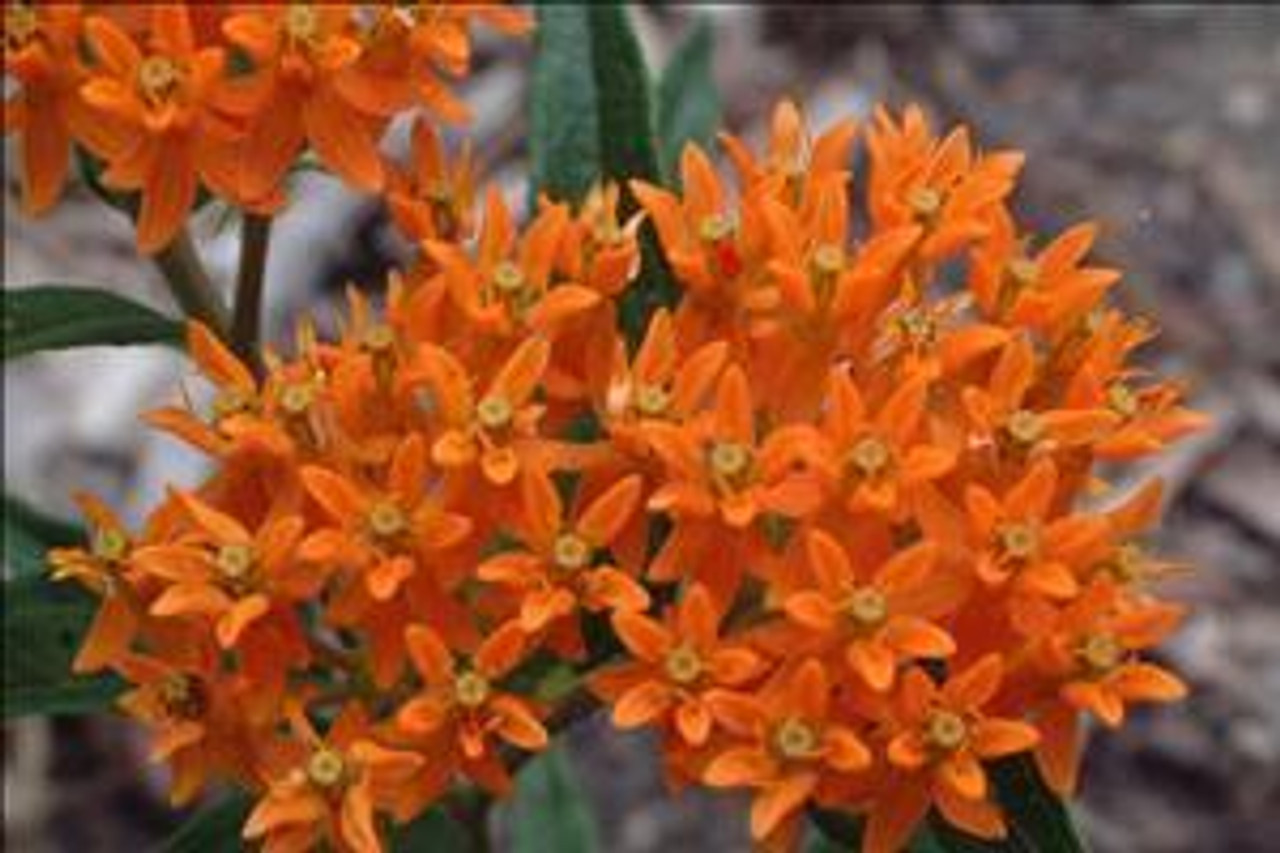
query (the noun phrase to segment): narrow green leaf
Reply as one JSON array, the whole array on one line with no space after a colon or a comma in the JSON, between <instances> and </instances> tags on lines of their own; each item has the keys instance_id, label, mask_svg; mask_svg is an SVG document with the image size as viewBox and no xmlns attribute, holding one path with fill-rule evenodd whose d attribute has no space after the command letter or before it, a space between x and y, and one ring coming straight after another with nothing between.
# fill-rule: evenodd
<instances>
[{"instance_id":1,"label":"narrow green leaf","mask_svg":"<svg viewBox=\"0 0 1280 853\"><path fill-rule=\"evenodd\" d=\"M441 807L435 807L407 825L395 828L391 833L389 848L394 853L468 853L472 848L472 842L465 829Z\"/></svg>"},{"instance_id":2,"label":"narrow green leaf","mask_svg":"<svg viewBox=\"0 0 1280 853\"><path fill-rule=\"evenodd\" d=\"M247 848L241 838L241 831L250 811L252 803L248 795L240 791L235 791L214 804L198 811L164 842L160 853L238 853Z\"/></svg>"},{"instance_id":3,"label":"narrow green leaf","mask_svg":"<svg viewBox=\"0 0 1280 853\"><path fill-rule=\"evenodd\" d=\"M532 74L531 134L529 139L534 192L544 192L556 199L579 200L600 176L600 141L596 102L596 90L591 57L592 49L589 24L584 8L574 4L540 3L536 11L535 52Z\"/></svg>"},{"instance_id":4,"label":"narrow green leaf","mask_svg":"<svg viewBox=\"0 0 1280 853\"><path fill-rule=\"evenodd\" d=\"M151 343L182 344L183 328L180 323L150 308L109 292L85 287L47 285L3 291L4 359L8 359L38 351L82 346Z\"/></svg>"},{"instance_id":5,"label":"narrow green leaf","mask_svg":"<svg viewBox=\"0 0 1280 853\"><path fill-rule=\"evenodd\" d=\"M94 712L108 707L122 688L120 681L113 676L76 676L71 673L71 664L97 605L86 592L68 584L55 584L42 575L5 581L3 587L3 714L5 718L34 714L69 714Z\"/></svg>"},{"instance_id":6,"label":"narrow green leaf","mask_svg":"<svg viewBox=\"0 0 1280 853\"><path fill-rule=\"evenodd\" d=\"M656 182L661 180L650 99L650 81L640 46L623 5L612 3L592 3L585 5L589 26L599 122L601 164L605 176L620 181L635 178Z\"/></svg>"},{"instance_id":7,"label":"narrow green leaf","mask_svg":"<svg viewBox=\"0 0 1280 853\"><path fill-rule=\"evenodd\" d=\"M5 493L3 497L3 564L6 577L38 575L45 570L45 553L50 547L67 546L82 542L84 538L83 532L73 524L45 515L14 496Z\"/></svg>"},{"instance_id":8,"label":"narrow green leaf","mask_svg":"<svg viewBox=\"0 0 1280 853\"><path fill-rule=\"evenodd\" d=\"M1042 780L1030 755L1018 755L994 763L990 769L998 798L1003 806L1013 834L1025 841L1029 849L1041 853L1084 853L1087 849L1065 804Z\"/></svg>"},{"instance_id":9,"label":"narrow green leaf","mask_svg":"<svg viewBox=\"0 0 1280 853\"><path fill-rule=\"evenodd\" d=\"M711 143L722 118L722 104L713 76L713 29L708 18L701 15L671 58L659 81L657 104L657 122L663 171L670 183L677 184L679 180L678 162L686 143L693 142L706 147Z\"/></svg>"},{"instance_id":10,"label":"narrow green leaf","mask_svg":"<svg viewBox=\"0 0 1280 853\"><path fill-rule=\"evenodd\" d=\"M609 177L623 186L622 213L627 216L637 208L626 181L638 178L657 183L661 176L650 96L650 81L639 43L623 6L614 3L562 4L548 2L539 4L532 95L530 144L533 166L533 193L544 192L556 199L578 201L596 180ZM621 323L633 348L638 344L651 313L662 305L674 305L678 292L660 252L651 224L642 230L642 276L621 301Z\"/></svg>"},{"instance_id":11,"label":"narrow green leaf","mask_svg":"<svg viewBox=\"0 0 1280 853\"><path fill-rule=\"evenodd\" d=\"M550 750L531 760L520 773L517 781L513 846L514 853L543 853L550 850L559 853L591 853L599 848L596 830L589 808L573 775L572 767L561 746Z\"/></svg>"}]
</instances>

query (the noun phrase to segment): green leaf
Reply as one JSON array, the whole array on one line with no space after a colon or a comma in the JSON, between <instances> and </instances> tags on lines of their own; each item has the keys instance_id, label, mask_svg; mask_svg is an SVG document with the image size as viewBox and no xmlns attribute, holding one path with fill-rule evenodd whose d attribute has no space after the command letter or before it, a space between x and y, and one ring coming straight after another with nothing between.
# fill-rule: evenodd
<instances>
[{"instance_id":1,"label":"green leaf","mask_svg":"<svg viewBox=\"0 0 1280 853\"><path fill-rule=\"evenodd\" d=\"M4 359L8 359L38 351L82 346L151 343L182 344L183 328L180 323L152 309L112 293L85 287L48 285L3 291Z\"/></svg>"},{"instance_id":2,"label":"green leaf","mask_svg":"<svg viewBox=\"0 0 1280 853\"><path fill-rule=\"evenodd\" d=\"M1029 849L1041 853L1084 853L1087 849L1074 823L1068 808L1057 795L1052 792L1041 778L1031 755L1018 755L993 763L990 768L990 774L995 784L997 796L1003 807L1013 835L1023 840Z\"/></svg>"},{"instance_id":3,"label":"green leaf","mask_svg":"<svg viewBox=\"0 0 1280 853\"><path fill-rule=\"evenodd\" d=\"M679 157L686 143L693 142L705 147L711 143L722 118L722 104L713 76L713 30L708 17L700 16L691 31L678 47L661 76L658 87L657 110L658 135L660 139L663 171L669 181L675 184L679 182Z\"/></svg>"},{"instance_id":4,"label":"green leaf","mask_svg":"<svg viewBox=\"0 0 1280 853\"><path fill-rule=\"evenodd\" d=\"M14 496L5 493L3 500L4 517L3 528L3 563L6 577L40 575L45 569L45 552L52 547L73 545L84 541L84 533L73 524L45 515Z\"/></svg>"},{"instance_id":5,"label":"green leaf","mask_svg":"<svg viewBox=\"0 0 1280 853\"><path fill-rule=\"evenodd\" d=\"M218 802L199 811L185 822L181 827L164 842L161 853L238 853L246 848L241 839L241 831L250 811L252 803L248 795L236 790Z\"/></svg>"},{"instance_id":6,"label":"green leaf","mask_svg":"<svg viewBox=\"0 0 1280 853\"><path fill-rule=\"evenodd\" d=\"M557 199L579 200L600 176L600 137L589 22L584 8L571 4L538 4L535 36L535 56L532 72L532 89L530 149L534 193L544 192Z\"/></svg>"},{"instance_id":7,"label":"green leaf","mask_svg":"<svg viewBox=\"0 0 1280 853\"><path fill-rule=\"evenodd\" d=\"M594 182L605 177L622 183L622 215L627 216L637 208L626 182L634 177L657 183L661 176L650 96L650 80L639 44L623 6L610 3L569 4L539 3L532 90L531 127L532 189L558 199L579 201ZM674 304L679 294L660 252L652 226L647 222L641 234L643 274L622 300L621 324L633 349L639 343L650 315L658 306Z\"/></svg>"},{"instance_id":8,"label":"green leaf","mask_svg":"<svg viewBox=\"0 0 1280 853\"><path fill-rule=\"evenodd\" d=\"M96 603L85 591L68 584L55 584L42 575L5 581L2 612L3 660L3 714L5 718L33 714L69 714L94 712L108 707L121 690L121 681L113 676L76 676L71 673L71 665L96 608Z\"/></svg>"},{"instance_id":9,"label":"green leaf","mask_svg":"<svg viewBox=\"0 0 1280 853\"><path fill-rule=\"evenodd\" d=\"M543 853L550 850L559 853L591 853L599 848L595 825L591 814L573 775L572 767L561 746L543 753L529 762L518 775L515 799L515 827L513 841L513 853Z\"/></svg>"},{"instance_id":10,"label":"green leaf","mask_svg":"<svg viewBox=\"0 0 1280 853\"><path fill-rule=\"evenodd\" d=\"M464 853L468 853L472 848L471 840L464 828L442 808L434 807L407 825L395 828L391 833L389 848L394 853Z\"/></svg>"}]
</instances>

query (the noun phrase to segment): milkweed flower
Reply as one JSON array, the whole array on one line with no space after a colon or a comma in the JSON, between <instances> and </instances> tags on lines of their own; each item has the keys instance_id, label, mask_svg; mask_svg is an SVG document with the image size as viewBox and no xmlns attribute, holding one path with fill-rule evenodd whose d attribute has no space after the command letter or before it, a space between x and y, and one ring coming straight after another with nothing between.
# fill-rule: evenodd
<instances>
[{"instance_id":1,"label":"milkweed flower","mask_svg":"<svg viewBox=\"0 0 1280 853\"><path fill-rule=\"evenodd\" d=\"M211 473L192 488L173 487L134 532L97 500L81 497L91 541L50 553L52 574L101 598L74 668L117 673L130 685L121 707L148 729L183 801L214 780L232 780L258 797L243 834L268 849L382 850L387 826L413 820L466 784L504 795L516 768L594 697L619 729L655 728L668 782L746 790L753 838L777 850L794 847L808 809L834 810L865 821L864 851L899 850L928 813L986 840L1009 831L987 770L990 762L1021 755L1062 795L1075 788L1087 717L1118 727L1134 704L1176 701L1188 689L1159 659L1158 646L1184 615L1156 586L1178 567L1144 542L1160 511L1158 482L1102 505L1110 464L1154 453L1206 423L1185 405L1186 387L1133 364L1153 328L1108 304L1120 274L1092 259L1098 228L1086 222L1037 244L1009 206L1022 155L979 150L965 127L936 134L917 107L811 132L797 103L778 105L763 152L722 134L730 171L695 144L681 153L681 185L597 182L577 201L540 196L523 222L495 187L482 184L467 146L451 156L431 116L415 115L408 165L389 166L377 148L388 121L419 106L451 120L464 116L443 80L466 72L473 22L523 32L523 13L428 3L404 9L295 4L192 14L170 5L131 15L44 16L6 42L20 70L19 107L74 91L105 118L91 145L72 105L28 133L57 140L64 131L105 158L109 185L141 190L146 245L161 248L192 205L197 184L252 210L280 203L282 179L305 148L351 185L379 192L417 253L376 298L351 288L333 340L300 322L292 349L243 359L201 324L188 327L187 348L212 401L163 406L146 419L209 457ZM633 288L649 285L656 248L682 298L637 319ZM78 25L91 48L79 69L46 63ZM38 203L55 191L54 151L28 188ZM163 186L151 180L156 162L182 171ZM867 175L853 170L858 140L866 149Z\"/></svg>"}]
</instances>

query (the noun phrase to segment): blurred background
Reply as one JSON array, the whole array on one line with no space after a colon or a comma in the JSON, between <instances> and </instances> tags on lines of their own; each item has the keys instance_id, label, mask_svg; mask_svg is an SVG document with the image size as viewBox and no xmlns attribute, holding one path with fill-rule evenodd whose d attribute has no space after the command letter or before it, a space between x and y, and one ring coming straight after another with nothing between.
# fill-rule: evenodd
<instances>
[{"instance_id":1,"label":"blurred background","mask_svg":"<svg viewBox=\"0 0 1280 853\"><path fill-rule=\"evenodd\" d=\"M1274 850L1280 834L1280 95L1280 8L1213 6L957 8L718 5L635 10L651 65L659 68L699 14L711 17L727 127L758 140L772 103L783 95L801 101L817 128L846 113L865 115L875 103L921 102L939 123L964 119L983 145L1023 148L1029 159L1016 207L1034 229L1048 232L1091 217L1104 227L1099 256L1128 272L1121 298L1156 320L1164 332L1147 354L1154 364L1192 380L1196 406L1214 416L1216 426L1153 465L1169 481L1170 508L1161 543L1166 551L1201 567L1172 590L1195 605L1194 614L1165 652L1194 687L1190 702L1136 717L1120 734L1095 738L1087 758L1081 815L1098 853ZM195 480L198 462L171 441L140 430L136 413L173 397L188 373L176 355L145 349L81 351L24 359L4 369L5 487L49 511L71 514L68 492L78 485L97 490L136 519L169 479ZM4 725L5 846L25 853L149 849L181 820L164 805L163 780L144 760L141 739L118 719L26 720ZM575 731L570 745L608 851L735 851L748 849L739 800L706 794L667 797L645 737L619 737L595 720ZM303 178L297 199L278 225L270 266L270 328L278 338L302 309L326 312L349 280L371 287L402 252L378 206L324 179ZM4 282L104 282L167 309L156 274L137 259L124 223L78 187L48 218L32 223L17 216L12 157L5 157ZM474 108L480 158L516 199L522 192L529 48L481 38L476 72L461 89ZM212 214L197 229L214 270L229 279L237 246Z\"/></svg>"}]
</instances>

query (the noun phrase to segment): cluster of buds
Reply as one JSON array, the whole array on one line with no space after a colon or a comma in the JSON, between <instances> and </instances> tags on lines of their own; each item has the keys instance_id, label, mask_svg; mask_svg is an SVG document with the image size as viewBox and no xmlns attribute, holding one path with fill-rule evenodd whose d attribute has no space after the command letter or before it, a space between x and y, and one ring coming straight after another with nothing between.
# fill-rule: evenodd
<instances>
[{"instance_id":1,"label":"cluster of buds","mask_svg":"<svg viewBox=\"0 0 1280 853\"><path fill-rule=\"evenodd\" d=\"M116 671L132 685L121 706L151 730L155 755L172 766L174 801L187 801L213 780L231 780L259 797L243 833L273 849L379 850L384 823L410 821L462 784L504 795L517 762L540 750L583 699L605 704L617 727L656 729L670 783L752 789L751 834L773 845L793 842L808 805L865 817L865 850L896 851L930 809L976 837L999 838L1007 829L983 763L1029 751L1053 789L1070 794L1076 781L1085 715L1119 726L1130 704L1179 699L1184 685L1146 657L1183 615L1150 587L1173 569L1140 544L1160 511L1158 482L1112 500L1094 467L1153 454L1204 422L1181 404L1182 390L1130 362L1153 330L1107 303L1120 274L1087 261L1096 228L1086 223L1046 241L1021 231L1008 209L1022 156L976 151L963 127L939 138L916 107L811 135L795 105L778 105L764 153L724 135L731 183L696 144L684 149L680 193L639 181L597 187L576 207L546 197L520 226L496 190L476 191L468 155L450 159L431 125L417 125L411 166L385 181L382 160L368 155L386 118L414 98L456 112L429 69L466 64L465 17L447 6L434 17L297 5L212 18L211 27L250 57L250 72L221 80L198 18L163 14L141 43L107 13L83 23L96 61L55 64L22 91L74 93L60 117L74 128L81 106L108 112L102 151L118 186L142 186L145 243L163 242L168 226L147 230L147 209L185 215L192 194L172 195L182 169L243 204L268 203L305 136L325 164L356 186L383 191L395 222L420 249L377 305L353 290L339 338L324 342L304 321L289 355L268 351L255 371L199 323L189 327L189 352L214 391L212 406L169 406L147 419L210 456L213 473L194 489L173 488L136 533L88 496L91 545L52 553L55 572L95 591L102 603L75 666ZM627 341L620 320L626 295L660 273L675 277L680 301L647 317L639 340ZM55 51L62 19L39 13L38 42L13 34L6 51ZM849 170L861 131L868 171L856 203ZM642 265L642 226L652 225L665 270ZM489 10L484 16L514 30L521 19Z\"/></svg>"}]
</instances>

